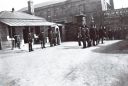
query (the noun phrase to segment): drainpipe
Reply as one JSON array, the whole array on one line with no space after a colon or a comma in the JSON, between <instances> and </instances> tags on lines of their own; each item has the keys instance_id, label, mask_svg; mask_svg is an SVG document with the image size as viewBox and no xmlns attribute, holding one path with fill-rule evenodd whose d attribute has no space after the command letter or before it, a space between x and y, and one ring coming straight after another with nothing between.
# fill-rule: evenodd
<instances>
[{"instance_id":1,"label":"drainpipe","mask_svg":"<svg viewBox=\"0 0 128 86\"><path fill-rule=\"evenodd\" d=\"M1 34L0 37L0 50L2 50L2 43Z\"/></svg>"}]
</instances>

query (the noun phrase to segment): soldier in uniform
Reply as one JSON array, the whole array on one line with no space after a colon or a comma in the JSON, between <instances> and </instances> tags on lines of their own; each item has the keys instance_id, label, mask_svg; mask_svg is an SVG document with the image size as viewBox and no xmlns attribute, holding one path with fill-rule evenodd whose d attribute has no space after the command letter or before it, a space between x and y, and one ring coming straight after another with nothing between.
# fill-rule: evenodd
<instances>
[{"instance_id":1,"label":"soldier in uniform","mask_svg":"<svg viewBox=\"0 0 128 86\"><path fill-rule=\"evenodd\" d=\"M90 30L90 38L92 42L93 46L95 46L96 33L96 31L93 25L91 25Z\"/></svg>"},{"instance_id":2,"label":"soldier in uniform","mask_svg":"<svg viewBox=\"0 0 128 86\"><path fill-rule=\"evenodd\" d=\"M99 30L100 29L96 28L96 45L100 44L99 43Z\"/></svg>"},{"instance_id":3,"label":"soldier in uniform","mask_svg":"<svg viewBox=\"0 0 128 86\"><path fill-rule=\"evenodd\" d=\"M14 45L16 49L17 45L17 35L14 35L15 43Z\"/></svg>"},{"instance_id":4,"label":"soldier in uniform","mask_svg":"<svg viewBox=\"0 0 128 86\"><path fill-rule=\"evenodd\" d=\"M32 33L29 33L28 36L28 40L29 48L29 52L33 51L32 44L33 38Z\"/></svg>"},{"instance_id":5,"label":"soldier in uniform","mask_svg":"<svg viewBox=\"0 0 128 86\"><path fill-rule=\"evenodd\" d=\"M56 46L57 40L56 41L57 37L57 32L55 31L53 31L53 35L52 42L54 46Z\"/></svg>"},{"instance_id":6,"label":"soldier in uniform","mask_svg":"<svg viewBox=\"0 0 128 86\"><path fill-rule=\"evenodd\" d=\"M57 27L56 32L57 44L60 45L60 40L61 42L60 36L59 27L58 29Z\"/></svg>"},{"instance_id":7,"label":"soldier in uniform","mask_svg":"<svg viewBox=\"0 0 128 86\"><path fill-rule=\"evenodd\" d=\"M81 34L82 36L83 48L86 48L86 29L83 27L81 27L82 31Z\"/></svg>"},{"instance_id":8,"label":"soldier in uniform","mask_svg":"<svg viewBox=\"0 0 128 86\"><path fill-rule=\"evenodd\" d=\"M86 34L85 32L86 37L86 41L89 48L91 45L90 34L90 30L89 29L85 24L84 28L85 26Z\"/></svg>"},{"instance_id":9,"label":"soldier in uniform","mask_svg":"<svg viewBox=\"0 0 128 86\"><path fill-rule=\"evenodd\" d=\"M50 46L51 48L53 45L53 40L52 42L53 38L53 32L51 27L49 27L48 31L48 35Z\"/></svg>"},{"instance_id":10,"label":"soldier in uniform","mask_svg":"<svg viewBox=\"0 0 128 86\"><path fill-rule=\"evenodd\" d=\"M99 30L99 38L100 38L102 45L103 43L104 38L105 34L104 31L104 27L102 25Z\"/></svg>"},{"instance_id":11,"label":"soldier in uniform","mask_svg":"<svg viewBox=\"0 0 128 86\"><path fill-rule=\"evenodd\" d=\"M42 50L44 47L45 49L45 34L43 30L39 35L39 38L41 45Z\"/></svg>"}]
</instances>

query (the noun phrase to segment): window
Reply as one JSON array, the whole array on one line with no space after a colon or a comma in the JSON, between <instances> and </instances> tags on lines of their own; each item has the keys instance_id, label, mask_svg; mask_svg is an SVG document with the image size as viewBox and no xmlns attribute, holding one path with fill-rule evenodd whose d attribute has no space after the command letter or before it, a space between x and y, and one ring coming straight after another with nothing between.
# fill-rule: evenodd
<instances>
[{"instance_id":1,"label":"window","mask_svg":"<svg viewBox=\"0 0 128 86\"><path fill-rule=\"evenodd\" d=\"M40 34L40 26L36 26L35 29L35 34L38 35Z\"/></svg>"},{"instance_id":2,"label":"window","mask_svg":"<svg viewBox=\"0 0 128 86\"><path fill-rule=\"evenodd\" d=\"M57 14L57 10L58 9L54 8L54 18L56 18Z\"/></svg>"},{"instance_id":3,"label":"window","mask_svg":"<svg viewBox=\"0 0 128 86\"><path fill-rule=\"evenodd\" d=\"M63 7L61 7L61 13L60 11L61 15L65 15L65 8Z\"/></svg>"},{"instance_id":4,"label":"window","mask_svg":"<svg viewBox=\"0 0 128 86\"><path fill-rule=\"evenodd\" d=\"M51 10L49 8L47 11L47 18L50 19L51 15Z\"/></svg>"}]
</instances>

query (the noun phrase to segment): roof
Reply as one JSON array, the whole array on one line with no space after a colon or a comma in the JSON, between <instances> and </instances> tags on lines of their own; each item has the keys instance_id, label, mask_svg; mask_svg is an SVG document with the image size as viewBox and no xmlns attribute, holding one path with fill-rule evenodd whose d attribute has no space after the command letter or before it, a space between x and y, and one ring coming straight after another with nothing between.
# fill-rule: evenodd
<instances>
[{"instance_id":1,"label":"roof","mask_svg":"<svg viewBox=\"0 0 128 86\"><path fill-rule=\"evenodd\" d=\"M24 20L22 19L27 20L42 20L47 21L44 19L45 18L39 17L25 13L21 12L13 11L15 12L7 11L2 11L0 14L0 19L20 19Z\"/></svg>"},{"instance_id":2,"label":"roof","mask_svg":"<svg viewBox=\"0 0 128 86\"><path fill-rule=\"evenodd\" d=\"M51 1L53 0L50 1L41 3L34 5L34 8L37 8L46 6L55 4L67 1L68 0L57 0ZM19 10L20 11L24 11L28 10L28 7L25 7Z\"/></svg>"},{"instance_id":3,"label":"roof","mask_svg":"<svg viewBox=\"0 0 128 86\"><path fill-rule=\"evenodd\" d=\"M4 12L0 12L0 22L1 22L10 26L47 26L55 24L54 23L48 22L46 19L32 15L25 13L19 12L13 11L15 12L6 11L2 11Z\"/></svg>"}]
</instances>

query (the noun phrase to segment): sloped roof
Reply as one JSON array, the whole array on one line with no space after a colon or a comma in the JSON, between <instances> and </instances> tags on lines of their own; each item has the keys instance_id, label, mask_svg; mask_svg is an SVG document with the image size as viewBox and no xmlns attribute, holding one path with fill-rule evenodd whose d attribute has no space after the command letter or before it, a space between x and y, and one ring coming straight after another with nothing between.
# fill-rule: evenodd
<instances>
[{"instance_id":1,"label":"sloped roof","mask_svg":"<svg viewBox=\"0 0 128 86\"><path fill-rule=\"evenodd\" d=\"M46 6L59 3L67 1L68 0L53 0L55 1L52 0L50 1L41 3L34 5L34 8L37 8ZM20 11L24 11L28 10L28 7L25 7L19 10Z\"/></svg>"},{"instance_id":2,"label":"sloped roof","mask_svg":"<svg viewBox=\"0 0 128 86\"><path fill-rule=\"evenodd\" d=\"M13 11L15 12L7 11L2 11L0 14L0 19L19 19L32 20L40 20L47 21L43 18L41 17L39 17L25 13L21 12Z\"/></svg>"},{"instance_id":3,"label":"sloped roof","mask_svg":"<svg viewBox=\"0 0 128 86\"><path fill-rule=\"evenodd\" d=\"M2 11L4 12L0 12L0 22L2 22L10 26L47 26L55 24L54 23L48 22L46 19L32 15L25 13L19 12L13 11L15 12L6 11Z\"/></svg>"}]
</instances>

